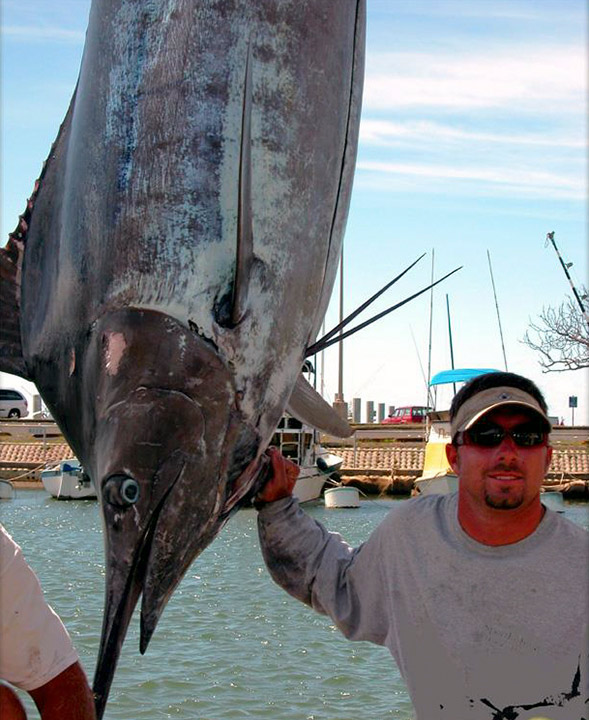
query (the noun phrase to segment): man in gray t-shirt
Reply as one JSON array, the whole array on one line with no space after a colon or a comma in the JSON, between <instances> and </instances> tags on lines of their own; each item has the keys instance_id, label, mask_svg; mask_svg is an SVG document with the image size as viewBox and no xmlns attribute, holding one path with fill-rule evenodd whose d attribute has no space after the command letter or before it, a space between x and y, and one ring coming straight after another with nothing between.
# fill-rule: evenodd
<instances>
[{"instance_id":1,"label":"man in gray t-shirt","mask_svg":"<svg viewBox=\"0 0 589 720\"><path fill-rule=\"evenodd\" d=\"M291 493L298 470L275 451L269 451L274 475L258 496L260 542L266 563L274 580L297 599L330 616L344 634L352 640L368 640L388 647L405 679L418 720L527 720L580 720L589 718L589 644L587 621L589 602L589 533L541 505L540 489L553 453L547 441L550 428L545 401L537 387L522 376L497 372L479 376L464 386L454 398L450 412L452 440L447 449L448 461L459 478L458 494L432 495L407 501L391 512L363 545L354 549L302 512Z\"/></svg>"}]
</instances>

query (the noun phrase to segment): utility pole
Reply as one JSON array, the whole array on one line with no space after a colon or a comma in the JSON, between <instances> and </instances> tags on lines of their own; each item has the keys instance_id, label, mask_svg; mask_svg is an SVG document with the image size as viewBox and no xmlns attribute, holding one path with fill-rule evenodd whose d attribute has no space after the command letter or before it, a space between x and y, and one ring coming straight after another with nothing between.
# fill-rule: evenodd
<instances>
[{"instance_id":1,"label":"utility pole","mask_svg":"<svg viewBox=\"0 0 589 720\"><path fill-rule=\"evenodd\" d=\"M347 405L344 401L343 390L343 342L341 339L339 343L338 372L338 391L335 396L333 407L340 416L347 420ZM340 261L340 282L339 303L340 325L343 321L344 278L344 248L342 242ZM340 328L339 335L343 335L343 328Z\"/></svg>"}]
</instances>

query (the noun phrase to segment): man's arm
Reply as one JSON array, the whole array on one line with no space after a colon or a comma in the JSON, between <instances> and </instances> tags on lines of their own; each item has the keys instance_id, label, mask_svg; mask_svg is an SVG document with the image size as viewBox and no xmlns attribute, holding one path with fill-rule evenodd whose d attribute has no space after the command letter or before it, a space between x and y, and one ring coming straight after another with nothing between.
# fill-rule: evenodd
<instances>
[{"instance_id":1,"label":"man's arm","mask_svg":"<svg viewBox=\"0 0 589 720\"><path fill-rule=\"evenodd\" d=\"M0 682L0 716L1 720L27 720L24 708L19 698L12 688Z\"/></svg>"},{"instance_id":2,"label":"man's arm","mask_svg":"<svg viewBox=\"0 0 589 720\"><path fill-rule=\"evenodd\" d=\"M271 475L257 497L255 505L259 509L258 528L262 552L267 568L275 582L295 598L311 606L320 613L329 615L344 634L351 639L372 641L384 645L388 626L387 608L388 602L382 571L382 557L379 538L374 534L361 548L353 549L337 533L333 533L302 511L292 494L299 468L280 455L276 449L270 449Z\"/></svg>"},{"instance_id":3,"label":"man's arm","mask_svg":"<svg viewBox=\"0 0 589 720\"><path fill-rule=\"evenodd\" d=\"M37 706L42 720L95 720L96 716L93 695L84 672L79 662L76 662L44 685L29 691Z\"/></svg>"}]
</instances>

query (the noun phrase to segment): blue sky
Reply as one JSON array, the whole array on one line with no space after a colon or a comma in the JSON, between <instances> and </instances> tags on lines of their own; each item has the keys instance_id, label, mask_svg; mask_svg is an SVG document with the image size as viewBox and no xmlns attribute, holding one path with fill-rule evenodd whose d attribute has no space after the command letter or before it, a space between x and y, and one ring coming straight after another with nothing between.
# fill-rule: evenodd
<instances>
[{"instance_id":1,"label":"blue sky","mask_svg":"<svg viewBox=\"0 0 589 720\"><path fill-rule=\"evenodd\" d=\"M589 424L588 372L542 373L534 353L520 342L529 324L546 306L558 306L571 291L552 247L545 247L546 234L551 230L578 286L588 281L587 210L587 3L583 0L492 1L368 0L366 75L357 168L345 240L344 311L349 312L425 251L428 255L374 307L376 313L429 283L432 266L437 277L462 264L463 269L436 289L433 299L433 334L429 358L429 293L344 343L344 396L393 405L424 403L426 375L450 367L445 294L450 304L455 366L504 368L503 356L487 256L490 252L509 370L528 375L545 391L552 413L571 421L568 396L579 396L574 421ZM86 0L2 0L2 231L4 238L14 228L66 110L77 77L90 3ZM324 356L324 394L332 400L337 388L337 349L329 349ZM327 330L337 321L339 309L335 300L326 314ZM20 386L20 380L3 376L2 385Z\"/></svg>"}]
</instances>

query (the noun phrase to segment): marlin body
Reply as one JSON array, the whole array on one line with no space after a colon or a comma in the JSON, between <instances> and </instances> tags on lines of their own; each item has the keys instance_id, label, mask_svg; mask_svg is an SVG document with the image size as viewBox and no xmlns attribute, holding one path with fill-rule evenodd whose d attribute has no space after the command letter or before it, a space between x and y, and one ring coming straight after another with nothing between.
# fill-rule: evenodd
<instances>
[{"instance_id":1,"label":"marlin body","mask_svg":"<svg viewBox=\"0 0 589 720\"><path fill-rule=\"evenodd\" d=\"M145 650L165 604L193 559L210 543L233 511L256 491L262 455L296 385L293 403L317 426L345 435L347 428L299 377L306 350L316 337L331 294L349 204L359 125L364 45L364 0L161 0L93 0L78 86L29 206L1 255L2 297L0 369L32 380L97 489L104 524L106 560L106 604L95 686L101 715L130 617L141 594L141 651Z\"/></svg>"}]
</instances>

